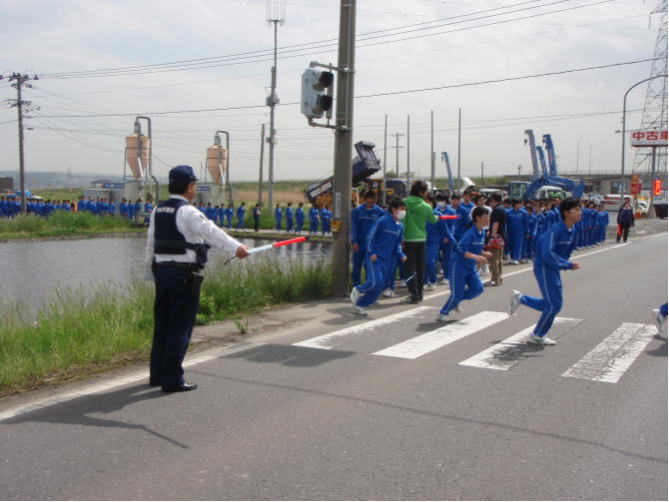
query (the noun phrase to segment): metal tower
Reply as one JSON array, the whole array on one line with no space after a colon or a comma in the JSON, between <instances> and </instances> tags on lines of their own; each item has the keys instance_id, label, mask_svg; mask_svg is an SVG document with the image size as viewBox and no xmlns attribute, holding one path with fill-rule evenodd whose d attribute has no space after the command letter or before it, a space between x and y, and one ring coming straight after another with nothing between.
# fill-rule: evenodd
<instances>
[{"instance_id":1,"label":"metal tower","mask_svg":"<svg viewBox=\"0 0 669 502\"><path fill-rule=\"evenodd\" d=\"M649 81L646 93L640 129L654 129L663 130L667 128L667 78L657 78ZM667 74L667 0L659 0L657 7L650 14L659 14L659 25L654 52L654 59L651 66L650 77L658 75ZM636 148L634 158L632 172L644 175L650 175L651 169L651 154L649 149ZM656 176L666 176L667 170L667 148L659 148L657 153Z\"/></svg>"}]
</instances>

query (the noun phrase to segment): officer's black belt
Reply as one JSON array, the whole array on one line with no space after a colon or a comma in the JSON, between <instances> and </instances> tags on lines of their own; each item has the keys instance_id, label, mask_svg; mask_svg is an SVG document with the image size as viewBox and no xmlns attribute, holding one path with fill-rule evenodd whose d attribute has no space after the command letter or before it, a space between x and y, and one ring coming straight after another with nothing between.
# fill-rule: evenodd
<instances>
[{"instance_id":1,"label":"officer's black belt","mask_svg":"<svg viewBox=\"0 0 669 502\"><path fill-rule=\"evenodd\" d=\"M165 262L155 262L155 265L159 267L169 267L180 268L198 271L201 268L195 263L186 263L170 261Z\"/></svg>"}]
</instances>

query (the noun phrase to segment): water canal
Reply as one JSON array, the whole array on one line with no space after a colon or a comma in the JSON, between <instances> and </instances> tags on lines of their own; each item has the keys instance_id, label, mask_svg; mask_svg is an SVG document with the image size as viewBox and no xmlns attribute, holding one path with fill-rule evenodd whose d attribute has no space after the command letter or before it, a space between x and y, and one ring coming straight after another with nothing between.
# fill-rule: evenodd
<instances>
[{"instance_id":1,"label":"water canal","mask_svg":"<svg viewBox=\"0 0 669 502\"><path fill-rule=\"evenodd\" d=\"M0 243L0 301L5 304L20 301L37 308L59 288L85 291L101 285L122 289L124 284L135 278L142 278L146 236L135 236L65 240L26 241L20 240ZM331 255L331 242L305 242L255 255L244 261L234 260L227 266L247 266L259 259L318 261ZM213 248L210 253L210 266L220 265L231 256ZM273 242L267 240L249 239L238 239L249 248Z\"/></svg>"}]
</instances>

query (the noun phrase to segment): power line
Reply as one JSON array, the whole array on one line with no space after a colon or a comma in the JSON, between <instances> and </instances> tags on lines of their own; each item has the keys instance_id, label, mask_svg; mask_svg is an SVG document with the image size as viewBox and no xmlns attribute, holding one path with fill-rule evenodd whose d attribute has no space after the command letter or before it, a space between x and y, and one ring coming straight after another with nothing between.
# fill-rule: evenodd
<instances>
[{"instance_id":1,"label":"power line","mask_svg":"<svg viewBox=\"0 0 669 502\"><path fill-rule=\"evenodd\" d=\"M229 59L225 62L204 65L200 64L176 65L172 67L152 69L137 71L101 70L97 73L57 74L45 78L59 79L82 78L95 78L117 76L126 76L212 68L272 61L272 59L251 59L264 56L251 56ZM604 0L596 2L547 12L543 12L526 16L503 20L434 33L413 36L358 45L357 48L361 48L394 43L446 34L502 24L574 10L609 3L616 0ZM302 44L309 46L305 49L285 50L280 53L284 54L294 52L300 53L281 57L278 59L288 59L337 51L335 44L317 45L312 44ZM574 0L558 0L551 3L490 15L472 19L446 23L438 27L423 28L423 30L432 29L449 25L465 23L553 5ZM314 52L313 49L326 49L332 47L331 49ZM389 34L382 37L391 37L399 34Z\"/></svg>"},{"instance_id":2,"label":"power line","mask_svg":"<svg viewBox=\"0 0 669 502\"><path fill-rule=\"evenodd\" d=\"M571 69L514 77L510 77L455 84L424 88L393 91L355 96L359 99L422 92L423 92L490 84L521 80L572 73L630 65L653 61L653 58L646 58L646 59ZM266 105L242 105L238 106L184 110L159 111L136 113L89 114L83 115L46 115L43 117L54 118L77 118L100 117L118 117L142 115L162 115L188 113L250 109L264 108ZM300 104L299 100L296 102L282 103L278 106L290 106Z\"/></svg>"},{"instance_id":3,"label":"power line","mask_svg":"<svg viewBox=\"0 0 669 502\"><path fill-rule=\"evenodd\" d=\"M84 75L97 73L147 69L166 66L181 65L189 63L208 63L238 56L257 57L266 56L272 54L273 49L269 49L257 50L203 58L199 58L144 65L139 65L102 69L74 72L66 72L46 73L41 75L46 78L52 78L66 76ZM405 25L399 27L373 31L361 34L357 37L362 37L383 32L394 31L406 28L427 24L441 22L450 19L455 19L518 6L530 3L536 3L540 0L533 0L461 15L448 18L444 18L428 22ZM277 48L280 50L291 49L301 47L306 47L313 48L314 45L327 43L330 45L337 43L338 39L325 39L327 40L315 41L289 45Z\"/></svg>"}]
</instances>

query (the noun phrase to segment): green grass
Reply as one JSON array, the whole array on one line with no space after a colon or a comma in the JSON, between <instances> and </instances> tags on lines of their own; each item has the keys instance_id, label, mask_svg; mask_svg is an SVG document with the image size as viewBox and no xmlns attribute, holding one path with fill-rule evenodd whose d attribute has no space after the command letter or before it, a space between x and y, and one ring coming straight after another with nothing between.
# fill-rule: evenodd
<instances>
[{"instance_id":1,"label":"green grass","mask_svg":"<svg viewBox=\"0 0 669 502\"><path fill-rule=\"evenodd\" d=\"M102 217L88 213L71 213L63 211L58 211L46 218L33 215L22 215L12 219L0 219L0 238L20 238L66 236L89 235L116 232L142 232L146 229L136 227L127 219L117 216L108 216Z\"/></svg>"},{"instance_id":2,"label":"green grass","mask_svg":"<svg viewBox=\"0 0 669 502\"><path fill-rule=\"evenodd\" d=\"M44 308L33 314L26 304L0 305L0 396L56 382L77 378L123 365L147 360L151 344L153 325L153 287L152 283L137 281L120 296L113 288L99 287L91 294L90 289L57 293ZM322 262L311 264L293 263L283 270L276 262L265 261L251 266L223 266L208 273L202 289L201 310L197 320L201 324L228 319L237 319L242 315L270 305L316 299L328 296L330 289L330 266Z\"/></svg>"}]
</instances>

